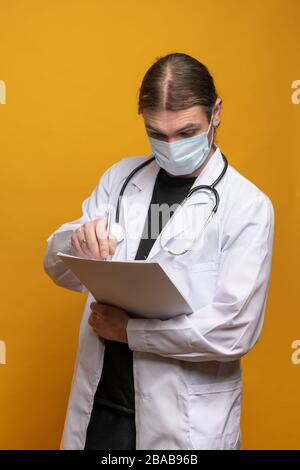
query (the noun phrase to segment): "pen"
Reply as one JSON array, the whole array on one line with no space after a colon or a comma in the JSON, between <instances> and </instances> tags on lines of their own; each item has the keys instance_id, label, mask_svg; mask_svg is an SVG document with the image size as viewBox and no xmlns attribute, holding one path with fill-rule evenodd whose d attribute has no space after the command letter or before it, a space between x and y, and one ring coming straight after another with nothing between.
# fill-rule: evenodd
<instances>
[{"instance_id":1,"label":"pen","mask_svg":"<svg viewBox=\"0 0 300 470\"><path fill-rule=\"evenodd\" d=\"M108 240L110 235L111 217L111 212L108 210L106 221L106 226L107 236ZM107 259L108 258L104 258L105 262Z\"/></svg>"}]
</instances>

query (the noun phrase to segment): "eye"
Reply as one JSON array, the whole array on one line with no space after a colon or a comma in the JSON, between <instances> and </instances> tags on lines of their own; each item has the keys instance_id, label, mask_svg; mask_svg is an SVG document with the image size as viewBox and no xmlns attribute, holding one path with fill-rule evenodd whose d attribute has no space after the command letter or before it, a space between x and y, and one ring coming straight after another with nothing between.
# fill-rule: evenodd
<instances>
[{"instance_id":1,"label":"eye","mask_svg":"<svg viewBox=\"0 0 300 470\"><path fill-rule=\"evenodd\" d=\"M183 132L178 135L181 135L183 137L188 137L193 135L194 133L194 131L190 132Z\"/></svg>"},{"instance_id":2,"label":"eye","mask_svg":"<svg viewBox=\"0 0 300 470\"><path fill-rule=\"evenodd\" d=\"M165 137L160 134L156 133L151 132L153 133L149 133L149 135L157 139L159 139L163 140L164 138Z\"/></svg>"},{"instance_id":3,"label":"eye","mask_svg":"<svg viewBox=\"0 0 300 470\"><path fill-rule=\"evenodd\" d=\"M149 135L157 139L164 140L166 138L165 136L158 133L152 132L148 132ZM195 131L192 131L188 132L182 132L176 135L182 136L180 137L184 138L189 137L194 135L195 133Z\"/></svg>"}]
</instances>

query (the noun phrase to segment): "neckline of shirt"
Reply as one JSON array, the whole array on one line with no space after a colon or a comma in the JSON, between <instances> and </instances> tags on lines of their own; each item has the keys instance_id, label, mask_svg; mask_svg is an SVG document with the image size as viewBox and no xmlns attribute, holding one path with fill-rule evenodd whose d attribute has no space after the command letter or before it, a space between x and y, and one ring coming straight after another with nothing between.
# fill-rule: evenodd
<instances>
[{"instance_id":1,"label":"neckline of shirt","mask_svg":"<svg viewBox=\"0 0 300 470\"><path fill-rule=\"evenodd\" d=\"M191 177L185 177L177 175L171 175L173 176L168 175L165 169L161 168L160 168L158 173L158 177L160 181L165 182L171 185L178 186L182 186L193 183L197 178L197 176Z\"/></svg>"}]
</instances>

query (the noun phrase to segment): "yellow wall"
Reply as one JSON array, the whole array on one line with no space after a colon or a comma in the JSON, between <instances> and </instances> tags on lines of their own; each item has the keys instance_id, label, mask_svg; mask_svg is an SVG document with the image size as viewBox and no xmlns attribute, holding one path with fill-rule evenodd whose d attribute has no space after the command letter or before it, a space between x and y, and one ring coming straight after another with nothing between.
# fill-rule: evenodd
<instances>
[{"instance_id":1,"label":"yellow wall","mask_svg":"<svg viewBox=\"0 0 300 470\"><path fill-rule=\"evenodd\" d=\"M143 75L156 57L172 52L185 52L204 62L212 72L224 104L218 143L232 165L270 196L275 209L275 232L272 276L263 335L254 350L243 360L244 394L242 424L244 449L300 448L299 411L300 365L291 364L292 342L300 338L300 322L298 302L299 224L299 135L300 105L292 102L292 82L300 79L299 60L300 31L299 26L300 4L298 0L175 0L117 0L110 2L99 0L0 0L0 79L6 83L6 104L0 105L1 199L1 288L0 340L6 344L6 364L0 364L0 449L55 449L59 446L77 343L77 336L85 295L59 288L44 274L42 266L47 237L60 225L81 215L81 204L97 183L100 175L110 164L125 156L146 154L150 152L141 116L137 115L137 94Z\"/></svg>"}]
</instances>

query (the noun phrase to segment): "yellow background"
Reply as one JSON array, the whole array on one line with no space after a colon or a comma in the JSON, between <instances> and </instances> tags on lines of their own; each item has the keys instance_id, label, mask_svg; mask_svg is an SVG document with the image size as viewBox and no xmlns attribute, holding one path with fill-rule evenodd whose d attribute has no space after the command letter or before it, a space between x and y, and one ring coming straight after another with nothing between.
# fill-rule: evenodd
<instances>
[{"instance_id":1,"label":"yellow background","mask_svg":"<svg viewBox=\"0 0 300 470\"><path fill-rule=\"evenodd\" d=\"M77 336L85 295L57 287L42 270L47 237L60 225L81 216L81 202L91 193L103 171L114 162L125 156L149 154L150 150L141 116L137 114L138 90L144 74L156 58L171 52L185 52L202 61L209 67L224 105L217 143L234 167L264 191L272 200L275 211L275 232L272 275L265 321L261 339L251 353L243 359L244 389L242 420L243 449L300 448L299 429L300 366L291 363L291 342L300 338L300 322L298 302L299 224L299 135L300 105L291 103L292 81L299 79L300 31L299 26L300 4L299 0L193 0L115 1L89 0L0 0L0 80L6 81L7 103L0 106L1 198L1 297L0 340L6 341L7 363L0 366L0 449L57 449L60 441L77 344Z\"/></svg>"}]
</instances>

